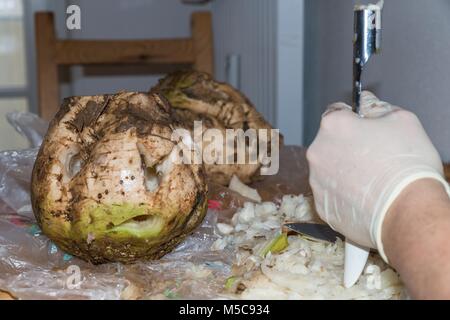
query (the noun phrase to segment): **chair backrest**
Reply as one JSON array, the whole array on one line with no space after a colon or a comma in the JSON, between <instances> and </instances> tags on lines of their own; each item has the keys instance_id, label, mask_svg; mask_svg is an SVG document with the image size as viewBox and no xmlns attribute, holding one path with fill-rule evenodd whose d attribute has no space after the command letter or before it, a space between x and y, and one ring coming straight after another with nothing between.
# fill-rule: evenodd
<instances>
[{"instance_id":1,"label":"chair backrest","mask_svg":"<svg viewBox=\"0 0 450 320\"><path fill-rule=\"evenodd\" d=\"M59 92L58 66L109 64L174 65L190 65L196 70L213 74L213 38L211 13L207 12L196 12L191 15L191 37L183 39L133 40L65 40L57 38L53 14L49 12L38 12L35 17L35 24L38 72L38 103L39 113L42 118L49 120L53 117L59 108L60 103Z\"/></svg>"}]
</instances>

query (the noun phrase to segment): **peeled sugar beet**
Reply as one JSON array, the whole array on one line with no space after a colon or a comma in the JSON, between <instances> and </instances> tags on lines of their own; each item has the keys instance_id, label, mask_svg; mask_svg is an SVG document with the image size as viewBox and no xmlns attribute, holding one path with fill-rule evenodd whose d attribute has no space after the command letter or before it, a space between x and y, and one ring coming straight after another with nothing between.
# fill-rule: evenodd
<instances>
[{"instance_id":1,"label":"peeled sugar beet","mask_svg":"<svg viewBox=\"0 0 450 320\"><path fill-rule=\"evenodd\" d=\"M141 259L157 259L171 250L201 223L207 210L207 189L202 166L183 164L173 160L181 154L171 136L178 123L172 119L169 103L157 94L121 93L114 95L78 97L66 99L50 126L36 160L32 177L32 202L35 215L43 232L61 248L71 254L94 263L112 262L116 261L128 263Z\"/></svg>"},{"instance_id":2,"label":"peeled sugar beet","mask_svg":"<svg viewBox=\"0 0 450 320\"><path fill-rule=\"evenodd\" d=\"M220 130L225 138L227 129L241 130L244 132L250 129L258 130L263 129L267 130L269 146L269 152L271 137L269 133L272 127L257 110L253 104L238 90L225 83L218 82L208 74L196 71L180 71L169 75L159 81L158 85L150 90L162 94L170 103L174 110L174 115L180 121L185 123L190 130L194 130L194 121L202 121L203 133L208 129ZM234 174L244 183L250 183L257 174L262 165L258 158L257 162L236 163L225 163L222 151L216 150L216 161L212 163L205 162L205 169L208 179L219 184L228 186ZM247 140L245 156L248 161L249 155ZM209 142L203 141L203 150L207 148ZM223 142L223 149L225 150L227 142L224 137ZM234 152L236 158L237 149Z\"/></svg>"}]
</instances>

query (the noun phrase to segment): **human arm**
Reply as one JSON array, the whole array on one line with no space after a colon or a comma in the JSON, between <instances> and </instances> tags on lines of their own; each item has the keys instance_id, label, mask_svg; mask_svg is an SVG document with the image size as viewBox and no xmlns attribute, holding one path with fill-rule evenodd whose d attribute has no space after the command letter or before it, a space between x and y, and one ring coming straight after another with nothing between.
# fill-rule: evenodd
<instances>
[{"instance_id":1,"label":"human arm","mask_svg":"<svg viewBox=\"0 0 450 320\"><path fill-rule=\"evenodd\" d=\"M434 180L424 179L416 182L407 187L392 205L385 219L383 229L383 242L386 254L391 264L400 274L403 281L407 287L409 294L415 299L450 299L450 200L443 186Z\"/></svg>"},{"instance_id":2,"label":"human arm","mask_svg":"<svg viewBox=\"0 0 450 320\"><path fill-rule=\"evenodd\" d=\"M380 101L370 93L364 92L362 102L363 118L351 112L351 108L343 104L336 104L324 115L318 135L308 151L307 156L310 166L310 183L313 190L317 210L321 218L352 241L362 246L378 249L383 258L399 270L408 288L412 288L414 297L423 297L422 293L410 282L418 283L422 280L417 276L421 271L421 277L430 277L426 273L427 264L440 262L419 260L424 251L407 249L415 234L423 229L414 230L415 225L411 225L413 218L420 214L405 209L406 204L399 204L407 191L421 181L429 180L440 186L447 198L450 189L443 176L443 169L441 159L416 116L409 112ZM386 233L387 227L384 223L397 216L392 223L395 234ZM421 196L423 207L435 209L436 204L427 200ZM429 210L421 209L423 215L429 214ZM402 210L402 214L391 214ZM435 223L434 228L442 228ZM437 251L447 249L438 247ZM408 226L400 229L399 225Z\"/></svg>"}]
</instances>

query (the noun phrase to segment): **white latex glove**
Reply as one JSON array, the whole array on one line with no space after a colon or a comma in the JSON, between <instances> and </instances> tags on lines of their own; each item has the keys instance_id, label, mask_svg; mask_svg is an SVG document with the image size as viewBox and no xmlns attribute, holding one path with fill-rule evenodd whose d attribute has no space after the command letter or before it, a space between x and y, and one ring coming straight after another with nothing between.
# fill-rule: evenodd
<instances>
[{"instance_id":1,"label":"white latex glove","mask_svg":"<svg viewBox=\"0 0 450 320\"><path fill-rule=\"evenodd\" d=\"M364 117L360 117L351 111L350 107L344 104L333 104L324 115L318 135L308 151L307 156L310 167L310 182L315 199L316 208L322 219L355 243L362 246L378 249L384 260L388 262L383 248L382 237L383 222L390 207L403 190L414 181L425 178L431 178L440 181L450 195L449 187L443 176L443 166L439 155L418 119L414 114L380 101L371 93L363 92L361 106Z\"/></svg>"}]
</instances>

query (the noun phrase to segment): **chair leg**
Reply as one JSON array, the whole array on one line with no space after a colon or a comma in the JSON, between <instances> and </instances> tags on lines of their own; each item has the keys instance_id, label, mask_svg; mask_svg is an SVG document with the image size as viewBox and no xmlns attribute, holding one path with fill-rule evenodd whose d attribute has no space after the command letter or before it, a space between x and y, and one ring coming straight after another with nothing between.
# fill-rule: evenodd
<instances>
[{"instance_id":1,"label":"chair leg","mask_svg":"<svg viewBox=\"0 0 450 320\"><path fill-rule=\"evenodd\" d=\"M192 38L194 46L195 56L195 60L194 67L196 70L208 73L214 76L214 62L213 39L213 30L211 12L195 12L192 16L191 26L192 30Z\"/></svg>"},{"instance_id":2,"label":"chair leg","mask_svg":"<svg viewBox=\"0 0 450 320\"><path fill-rule=\"evenodd\" d=\"M38 93L39 113L41 117L50 121L59 109L59 94L58 71L58 67L56 59L56 42L57 42L54 23L54 17L52 13L48 12L40 12L35 15L36 33L38 84Z\"/></svg>"}]
</instances>

